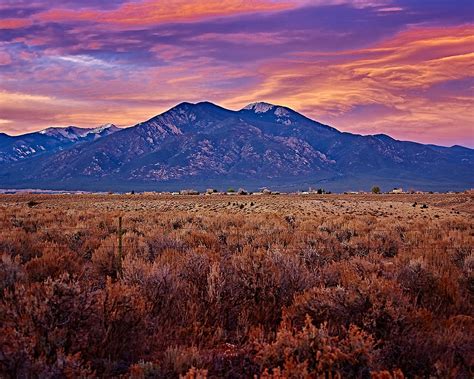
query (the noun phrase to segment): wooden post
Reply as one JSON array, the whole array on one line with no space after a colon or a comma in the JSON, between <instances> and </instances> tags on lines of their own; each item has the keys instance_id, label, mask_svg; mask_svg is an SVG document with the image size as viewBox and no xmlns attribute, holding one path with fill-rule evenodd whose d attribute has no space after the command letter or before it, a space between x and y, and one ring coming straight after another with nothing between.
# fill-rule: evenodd
<instances>
[{"instance_id":1,"label":"wooden post","mask_svg":"<svg viewBox=\"0 0 474 379\"><path fill-rule=\"evenodd\" d=\"M123 255L122 250L122 237L123 233L122 226L122 216L119 216L118 236L118 259L117 266L118 276L122 278L122 259Z\"/></svg>"},{"instance_id":2,"label":"wooden post","mask_svg":"<svg viewBox=\"0 0 474 379\"><path fill-rule=\"evenodd\" d=\"M369 228L368 235L368 254L370 254L371 244L371 232Z\"/></svg>"}]
</instances>

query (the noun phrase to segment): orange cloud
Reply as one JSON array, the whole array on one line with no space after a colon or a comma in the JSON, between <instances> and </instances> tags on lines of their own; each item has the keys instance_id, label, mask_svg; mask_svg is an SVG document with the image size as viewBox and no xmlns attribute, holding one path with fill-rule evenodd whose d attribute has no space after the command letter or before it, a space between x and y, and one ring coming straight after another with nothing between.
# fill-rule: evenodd
<instances>
[{"instance_id":1,"label":"orange cloud","mask_svg":"<svg viewBox=\"0 0 474 379\"><path fill-rule=\"evenodd\" d=\"M106 101L102 102L94 100L79 100L60 98L49 96L4 91L0 91L0 108L2 112L0 120L0 131L5 131L10 134L22 134L52 126L65 126L69 125L88 126L97 126L111 122L125 126L133 125L151 111L150 107L129 107L125 109L118 104L110 105Z\"/></svg>"},{"instance_id":2,"label":"orange cloud","mask_svg":"<svg viewBox=\"0 0 474 379\"><path fill-rule=\"evenodd\" d=\"M85 52L77 54L52 48L40 52L48 55L49 65L42 64L27 72L28 78L11 75L3 80L12 91L31 91L30 83L37 83L34 92L47 94L53 98L45 100L0 96L3 123L0 128L13 130L9 120L22 123L25 131L60 124L91 126L107 122L129 125L157 114L178 102L209 100L237 110L249 102L263 100L289 106L321 121L347 131L362 133L385 132L399 138L435 142L448 141L472 136L472 110L473 106L472 89L466 89L470 82L466 80L456 91L432 88L474 76L474 24L455 27L412 28L367 48L332 52L318 52L314 46L294 45L304 50L298 53L282 53L278 59L241 60L237 63L213 58L212 54L191 49L186 45L158 43L148 50L161 60L159 65L141 66L136 70L113 60L103 62ZM167 2L147 0L137 4L129 4L111 11L89 10L54 10L39 14L40 18L60 21L93 19L105 22L105 28L116 27L122 29L138 25L193 20L248 12L275 11L301 5L305 1L289 0L282 2L267 0L246 1L232 0L189 1L177 0ZM301 31L254 32L234 31L224 34L209 32L190 37L185 41L233 42L256 47L299 41ZM107 40L89 39L85 36L80 49L94 50L107 45ZM46 33L28 41L29 46L45 44L52 35ZM20 55L0 55L0 63L6 63ZM370 1L359 1L358 6L369 6ZM49 84L48 78L62 78ZM14 42L20 42L27 37L18 37ZM113 41L120 45L120 36Z\"/></svg>"},{"instance_id":3,"label":"orange cloud","mask_svg":"<svg viewBox=\"0 0 474 379\"><path fill-rule=\"evenodd\" d=\"M416 29L402 34L382 46L366 50L360 53L376 53L380 55L374 58L357 60L343 64L340 67L346 70L350 70L354 76L362 76L380 82L390 87L411 88L415 86L428 87L436 83L469 76L474 74L473 58L474 54L474 26L465 26L464 27L435 29Z\"/></svg>"},{"instance_id":4,"label":"orange cloud","mask_svg":"<svg viewBox=\"0 0 474 379\"><path fill-rule=\"evenodd\" d=\"M247 76L245 68L238 69L221 65L216 65L205 57L180 64L161 67L150 67L124 74L106 66L90 66L86 58L57 57L57 62L41 68L36 68L29 78L32 82L44 82L46 78L62 78L54 83L54 90L47 84L35 87L36 94L30 94L28 86L23 92L0 90L0 100L1 118L5 121L0 124L0 132L19 134L52 126L75 125L85 127L96 126L110 122L120 126L130 126L159 114L182 101L194 102L207 100L219 103L222 98L231 94L236 95L241 89L237 86L230 86L219 89L215 88L212 78L220 78L219 83ZM72 64L65 67L60 63L65 59Z\"/></svg>"},{"instance_id":5,"label":"orange cloud","mask_svg":"<svg viewBox=\"0 0 474 379\"><path fill-rule=\"evenodd\" d=\"M204 18L224 16L253 12L268 11L275 11L287 9L295 6L294 2L289 1L281 2L277 2L269 0L255 0L251 1L243 0L169 0L165 2L160 0L149 0L139 3L128 3L115 10L110 11L82 10L77 11L64 9L52 10L45 12L40 15L40 19L44 21L82 21L99 20L106 23L132 26L139 25L146 25L170 22L192 21Z\"/></svg>"},{"instance_id":6,"label":"orange cloud","mask_svg":"<svg viewBox=\"0 0 474 379\"><path fill-rule=\"evenodd\" d=\"M471 135L470 145L474 144L472 109L474 105L472 97L466 94L455 96L438 91L430 92L432 86L448 82L474 77L474 25L467 25L462 27L413 29L399 34L390 40L368 49L331 54L303 54L265 64L258 71L262 80L259 86L249 88L246 94L224 100L225 105L235 108L252 101L263 100L291 106L319 120L349 131L364 133L386 132L400 138L423 139L427 142L433 142L448 130L453 139ZM383 118L373 111L354 117L356 109L374 105L384 109Z\"/></svg>"}]
</instances>

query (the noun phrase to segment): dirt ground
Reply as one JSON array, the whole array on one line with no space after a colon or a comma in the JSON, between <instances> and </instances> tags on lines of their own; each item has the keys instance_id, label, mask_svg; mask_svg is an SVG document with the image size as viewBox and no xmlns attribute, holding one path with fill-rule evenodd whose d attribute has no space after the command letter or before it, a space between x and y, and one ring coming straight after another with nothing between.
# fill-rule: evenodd
<instances>
[{"instance_id":1,"label":"dirt ground","mask_svg":"<svg viewBox=\"0 0 474 379\"><path fill-rule=\"evenodd\" d=\"M84 210L93 209L103 212L157 211L162 212L182 211L186 212L216 212L254 214L271 213L281 214L291 213L297 215L325 214L332 215L372 215L378 217L393 217L406 219L435 218L448 216L471 217L474 213L474 193L462 193L460 194L416 194L376 195L369 194L353 195L199 195L192 196L152 195L139 194L133 195L55 195L30 194L0 195L0 207L28 207L36 209L67 209Z\"/></svg>"}]
</instances>

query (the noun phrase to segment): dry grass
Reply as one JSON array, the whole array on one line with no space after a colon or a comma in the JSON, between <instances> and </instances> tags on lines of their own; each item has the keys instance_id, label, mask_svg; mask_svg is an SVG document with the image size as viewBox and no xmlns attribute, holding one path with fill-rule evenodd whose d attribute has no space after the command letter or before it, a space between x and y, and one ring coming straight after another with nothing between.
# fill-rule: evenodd
<instances>
[{"instance_id":1,"label":"dry grass","mask_svg":"<svg viewBox=\"0 0 474 379\"><path fill-rule=\"evenodd\" d=\"M441 195L209 196L30 195L0 195L0 375L7 377L179 377L264 377L281 378L322 377L395 378L410 377L471 378L474 370L474 258L473 195ZM123 216L123 262L117 260L117 217Z\"/></svg>"}]
</instances>

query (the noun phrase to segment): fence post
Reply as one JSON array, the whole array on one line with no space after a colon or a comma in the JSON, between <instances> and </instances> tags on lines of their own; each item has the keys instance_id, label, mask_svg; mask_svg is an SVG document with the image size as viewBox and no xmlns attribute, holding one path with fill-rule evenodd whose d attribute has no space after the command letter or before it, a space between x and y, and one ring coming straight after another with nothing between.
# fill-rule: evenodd
<instances>
[{"instance_id":1,"label":"fence post","mask_svg":"<svg viewBox=\"0 0 474 379\"><path fill-rule=\"evenodd\" d=\"M371 231L369 228L368 235L368 254L370 254L371 246Z\"/></svg>"},{"instance_id":2,"label":"fence post","mask_svg":"<svg viewBox=\"0 0 474 379\"><path fill-rule=\"evenodd\" d=\"M119 221L118 219L119 224L118 229L118 259L117 266L118 276L122 278L122 237L123 233L122 226L122 216L119 216Z\"/></svg>"}]
</instances>

